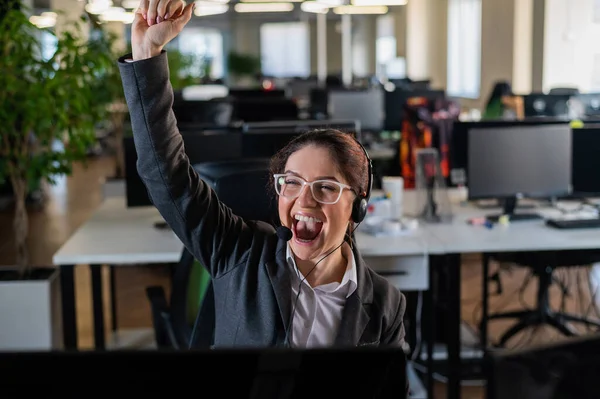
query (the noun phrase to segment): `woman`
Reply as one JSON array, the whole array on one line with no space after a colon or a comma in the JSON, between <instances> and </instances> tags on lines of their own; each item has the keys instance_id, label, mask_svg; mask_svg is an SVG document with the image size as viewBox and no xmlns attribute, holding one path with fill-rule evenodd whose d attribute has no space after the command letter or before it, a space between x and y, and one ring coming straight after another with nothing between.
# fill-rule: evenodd
<instances>
[{"instance_id":1,"label":"woman","mask_svg":"<svg viewBox=\"0 0 600 399\"><path fill-rule=\"evenodd\" d=\"M366 157L359 144L349 135L336 131L308 133L292 143L273 159L273 186L278 195L278 210L282 225L278 230L265 223L246 221L234 215L199 177L189 163L171 106L173 98L164 46L178 34L191 17L194 3L186 6L180 1L153 1L141 3L132 26L132 54L118 59L138 156L138 170L157 209L191 253L206 266L212 277L216 306L215 346L270 346L287 345L295 347L383 345L404 346L404 296L384 279L369 269L346 237L353 224L352 206L357 195L365 195L368 178Z\"/></svg>"}]
</instances>

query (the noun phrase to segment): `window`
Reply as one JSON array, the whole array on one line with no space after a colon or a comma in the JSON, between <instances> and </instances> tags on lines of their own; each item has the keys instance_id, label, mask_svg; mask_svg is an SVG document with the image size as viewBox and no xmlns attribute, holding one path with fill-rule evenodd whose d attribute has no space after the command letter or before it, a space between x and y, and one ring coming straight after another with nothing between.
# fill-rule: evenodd
<instances>
[{"instance_id":1,"label":"window","mask_svg":"<svg viewBox=\"0 0 600 399\"><path fill-rule=\"evenodd\" d=\"M394 28L395 22L394 14L387 14L386 15L378 16L376 22L377 37L376 40L376 71L378 76L383 77L387 75L389 64L396 59L397 51L397 45Z\"/></svg>"},{"instance_id":2,"label":"window","mask_svg":"<svg viewBox=\"0 0 600 399\"><path fill-rule=\"evenodd\" d=\"M447 83L447 91L450 96L462 97L475 99L480 96L481 44L481 0L448 0L448 60Z\"/></svg>"},{"instance_id":3,"label":"window","mask_svg":"<svg viewBox=\"0 0 600 399\"><path fill-rule=\"evenodd\" d=\"M308 77L310 74L310 33L308 24L303 22L286 22L284 23L264 23L260 27L261 69L263 75L267 76L280 78L299 77Z\"/></svg>"},{"instance_id":4,"label":"window","mask_svg":"<svg viewBox=\"0 0 600 399\"><path fill-rule=\"evenodd\" d=\"M203 62L208 62L210 65L209 70L209 74L212 79L224 78L224 50L222 33L217 29L190 27L186 27L179 35L178 45L180 53L189 54L195 54Z\"/></svg>"}]
</instances>

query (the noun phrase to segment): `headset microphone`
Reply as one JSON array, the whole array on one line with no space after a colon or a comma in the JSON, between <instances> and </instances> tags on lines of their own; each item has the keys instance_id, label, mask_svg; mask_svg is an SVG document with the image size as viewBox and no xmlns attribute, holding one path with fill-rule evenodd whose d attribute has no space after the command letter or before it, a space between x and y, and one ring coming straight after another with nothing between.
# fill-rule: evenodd
<instances>
[{"instance_id":1,"label":"headset microphone","mask_svg":"<svg viewBox=\"0 0 600 399\"><path fill-rule=\"evenodd\" d=\"M279 238L285 241L290 241L293 236L292 230L285 226L280 226L276 228L276 233Z\"/></svg>"}]
</instances>

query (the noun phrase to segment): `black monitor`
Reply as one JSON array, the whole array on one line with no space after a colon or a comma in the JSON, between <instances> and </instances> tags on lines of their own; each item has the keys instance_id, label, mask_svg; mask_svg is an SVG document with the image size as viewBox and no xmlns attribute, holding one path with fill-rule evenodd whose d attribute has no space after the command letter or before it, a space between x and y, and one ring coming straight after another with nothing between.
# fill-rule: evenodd
<instances>
[{"instance_id":1,"label":"black monitor","mask_svg":"<svg viewBox=\"0 0 600 399\"><path fill-rule=\"evenodd\" d=\"M284 120L297 120L299 117L299 108L296 102L292 99L283 97L249 98L244 97L242 98L237 98L233 100L234 108L232 119L233 121L250 122L260 122Z\"/></svg>"},{"instance_id":2,"label":"black monitor","mask_svg":"<svg viewBox=\"0 0 600 399\"><path fill-rule=\"evenodd\" d=\"M251 132L246 132L242 134L242 157L247 158L269 158L275 155L278 151L284 147L294 138L300 135L302 133L292 128L287 130L282 129L277 131L267 130L255 130Z\"/></svg>"},{"instance_id":3,"label":"black monitor","mask_svg":"<svg viewBox=\"0 0 600 399\"><path fill-rule=\"evenodd\" d=\"M552 118L567 119L569 116L569 101L573 95L571 94L556 94L534 93L523 95L524 111L525 117L532 118Z\"/></svg>"},{"instance_id":4,"label":"black monitor","mask_svg":"<svg viewBox=\"0 0 600 399\"><path fill-rule=\"evenodd\" d=\"M295 399L316 397L333 398L408 399L406 356L401 348L364 348L292 349L258 349L254 348L177 351L153 351L149 350L125 351L10 352L0 353L0 372L3 378L3 394L7 397L24 397L37 393L42 385L46 395L81 396L81 385L91 389L94 393L113 394L124 386L132 389L138 394L146 394L172 396L175 391L188 391L191 396L206 394L210 391L218 392L218 397ZM58 378L48 370L60 370L64 376L77 376L77 384ZM98 374L103 367L106 372L104 377Z\"/></svg>"},{"instance_id":5,"label":"black monitor","mask_svg":"<svg viewBox=\"0 0 600 399\"><path fill-rule=\"evenodd\" d=\"M485 361L485 371L487 383L486 392L486 399L593 399L598 398L598 376L600 376L600 336L596 334L590 336L574 338L569 338L563 342L540 345L526 349L509 349L490 352Z\"/></svg>"},{"instance_id":6,"label":"black monitor","mask_svg":"<svg viewBox=\"0 0 600 399\"><path fill-rule=\"evenodd\" d=\"M600 117L600 93L583 93L574 95L573 100L578 102L581 104L584 118L596 118Z\"/></svg>"},{"instance_id":7,"label":"black monitor","mask_svg":"<svg viewBox=\"0 0 600 399\"><path fill-rule=\"evenodd\" d=\"M186 153L192 164L203 162L217 161L222 160L241 158L242 148L241 132L233 130L222 130L203 133L191 133L181 132L183 139ZM125 137L124 142L126 201L128 207L152 206L147 190L137 171L137 153L134 142L133 137Z\"/></svg>"},{"instance_id":8,"label":"black monitor","mask_svg":"<svg viewBox=\"0 0 600 399\"><path fill-rule=\"evenodd\" d=\"M600 197L600 178L598 178L598 172L600 169L600 124L596 125L586 125L580 128L572 128L573 137L572 142L573 151L572 160L572 193L569 197L581 198Z\"/></svg>"},{"instance_id":9,"label":"black monitor","mask_svg":"<svg viewBox=\"0 0 600 399\"><path fill-rule=\"evenodd\" d=\"M499 199L505 204L501 215L489 215L490 220L495 220L502 215L508 215L510 220L521 220L539 218L536 213L514 213L518 198L540 198L547 199L567 195L571 193L571 165L572 149L571 129L569 125L548 125L546 126L477 128L469 131L468 168L469 183L468 188L469 200L490 199Z\"/></svg>"},{"instance_id":10,"label":"black monitor","mask_svg":"<svg viewBox=\"0 0 600 399\"><path fill-rule=\"evenodd\" d=\"M227 126L231 123L234 107L230 99L199 100L191 100L175 99L173 103L173 111L176 117L179 126L188 125L199 125L206 126L223 127Z\"/></svg>"},{"instance_id":11,"label":"black monitor","mask_svg":"<svg viewBox=\"0 0 600 399\"><path fill-rule=\"evenodd\" d=\"M264 132L296 132L300 133L315 129L336 129L344 132L351 133L360 141L361 139L361 128L360 123L356 120L350 120L325 119L321 120L302 120L280 121L244 123L241 128L244 133Z\"/></svg>"},{"instance_id":12,"label":"black monitor","mask_svg":"<svg viewBox=\"0 0 600 399\"><path fill-rule=\"evenodd\" d=\"M383 129L384 117L384 92L378 87L365 90L329 90L327 102L328 111L327 113L331 119L357 120L360 124L361 131L368 131L379 132Z\"/></svg>"},{"instance_id":13,"label":"black monitor","mask_svg":"<svg viewBox=\"0 0 600 399\"><path fill-rule=\"evenodd\" d=\"M517 127L555 125L567 126L569 124L563 120L553 119L545 119L503 120L500 119L496 120L472 121L453 121L450 143L450 177L447 182L449 186L455 187L459 185L468 185L468 165L469 131L476 128L503 127Z\"/></svg>"}]
</instances>

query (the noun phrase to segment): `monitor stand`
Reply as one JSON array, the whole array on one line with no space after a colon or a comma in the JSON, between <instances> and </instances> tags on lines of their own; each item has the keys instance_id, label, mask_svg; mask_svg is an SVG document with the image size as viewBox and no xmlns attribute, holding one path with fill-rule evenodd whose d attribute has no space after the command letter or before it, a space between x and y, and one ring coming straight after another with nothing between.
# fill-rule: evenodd
<instances>
[{"instance_id":1,"label":"monitor stand","mask_svg":"<svg viewBox=\"0 0 600 399\"><path fill-rule=\"evenodd\" d=\"M501 214L486 215L486 219L494 223L499 221L500 217L507 216L509 221L518 221L537 220L542 218L539 214L535 213L514 213L517 206L518 199L515 197L508 197L503 200L503 210Z\"/></svg>"}]
</instances>

